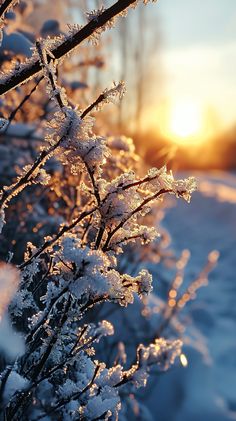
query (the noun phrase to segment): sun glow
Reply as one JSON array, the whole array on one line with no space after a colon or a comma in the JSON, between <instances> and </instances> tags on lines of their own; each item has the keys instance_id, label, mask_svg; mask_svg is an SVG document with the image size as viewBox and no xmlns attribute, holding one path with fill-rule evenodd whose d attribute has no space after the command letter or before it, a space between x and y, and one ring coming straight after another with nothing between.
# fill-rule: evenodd
<instances>
[{"instance_id":1,"label":"sun glow","mask_svg":"<svg viewBox=\"0 0 236 421\"><path fill-rule=\"evenodd\" d=\"M187 142L191 140L196 140L200 138L200 135L202 123L202 118L200 110L196 104L190 101L188 101L175 103L170 111L169 134L177 143L183 143Z\"/></svg>"}]
</instances>

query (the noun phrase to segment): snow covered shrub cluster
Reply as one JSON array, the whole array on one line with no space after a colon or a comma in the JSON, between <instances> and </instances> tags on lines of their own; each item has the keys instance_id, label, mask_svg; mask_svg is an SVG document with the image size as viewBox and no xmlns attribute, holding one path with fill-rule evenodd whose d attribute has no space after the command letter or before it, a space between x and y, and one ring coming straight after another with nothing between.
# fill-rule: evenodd
<instances>
[{"instance_id":1,"label":"snow covered shrub cluster","mask_svg":"<svg viewBox=\"0 0 236 421\"><path fill-rule=\"evenodd\" d=\"M33 150L33 162L25 164L13 182L3 185L0 194L1 229L5 247L5 262L0 265L0 346L3 356L1 363L1 413L4 420L86 420L117 419L119 412L124 419L127 415L125 408L127 397L135 395L137 388L146 385L149 372L153 366L165 371L181 353L182 342L178 338L168 339L162 337L164 329L171 323L177 323L175 316L203 283L217 256L211 255L205 269L184 294L178 295L186 255L179 262L177 274L169 291L167 306L161 307L162 322L155 334L142 339L143 344L134 342L136 350L127 361L125 346L119 341L109 342L111 347L105 350L101 343L114 335L112 322L105 320L106 306L126 307L139 297L144 311L148 311L145 299L152 290L152 276L145 268L134 274L122 271L122 258L124 250L141 256L141 249L155 240L159 234L153 224L152 211L160 206L163 198L169 194L189 201L195 188L195 181L192 177L177 181L166 168L153 168L143 175L137 174L138 161L132 141L124 137L102 137L94 133L94 119L91 114L116 97L120 98L125 90L123 82L114 85L105 91L84 110L72 105L64 89L58 82L58 60L84 39L97 37L120 13L124 14L127 7L138 2L120 0L110 8L90 13L86 27L71 29L70 34L56 40L38 40L31 59L1 78L0 89L4 86L4 93L17 86L39 72L46 83L46 93L53 102L45 126L40 128L40 136L45 136L37 157ZM8 228L15 213L20 211L19 230L23 227L20 235L27 239L23 262L14 257L14 250L19 249L16 224L14 237L7 246ZM37 242L29 241L29 218L27 226L27 213L34 211L37 216L32 232L37 234ZM1 331L2 323L6 324L5 332L16 343L4 345ZM10 125L4 114L0 129L7 135ZM12 3L6 0L0 7L1 17ZM117 356L112 358L115 346Z\"/></svg>"}]
</instances>

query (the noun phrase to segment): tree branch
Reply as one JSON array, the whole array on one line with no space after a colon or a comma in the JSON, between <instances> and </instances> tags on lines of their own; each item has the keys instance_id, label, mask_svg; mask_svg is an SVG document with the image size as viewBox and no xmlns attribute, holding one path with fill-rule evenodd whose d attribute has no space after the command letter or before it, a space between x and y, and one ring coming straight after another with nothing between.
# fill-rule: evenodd
<instances>
[{"instance_id":1,"label":"tree branch","mask_svg":"<svg viewBox=\"0 0 236 421\"><path fill-rule=\"evenodd\" d=\"M51 240L47 240L30 258L21 264L19 266L20 269L24 269L27 266L36 258L41 254L51 247L66 233L70 231L80 222L85 218L93 213L98 208L93 208L88 211L84 212L69 225L64 225L60 230Z\"/></svg>"},{"instance_id":2,"label":"tree branch","mask_svg":"<svg viewBox=\"0 0 236 421\"><path fill-rule=\"evenodd\" d=\"M94 19L84 26L80 30L70 37L67 37L61 44L54 48L51 52L54 57L58 60L60 59L71 51L81 43L88 38L97 30L101 28L109 21L126 9L132 4L136 3L137 0L119 0L114 4L108 8ZM42 69L40 64L40 60L36 60L36 61L28 65L23 67L18 71L10 75L0 82L0 95L2 95L14 88L25 82L30 78L41 71ZM48 57L49 62L53 58Z\"/></svg>"},{"instance_id":3,"label":"tree branch","mask_svg":"<svg viewBox=\"0 0 236 421\"><path fill-rule=\"evenodd\" d=\"M22 107L30 98L31 96L36 90L38 86L43 79L45 77L41 76L36 82L34 86L29 93L25 95L25 96L19 104L11 113L8 119L8 122L5 129L1 135L5 134L7 131L12 121L15 117L17 113Z\"/></svg>"},{"instance_id":4,"label":"tree branch","mask_svg":"<svg viewBox=\"0 0 236 421\"><path fill-rule=\"evenodd\" d=\"M120 222L112 231L110 231L108 235L105 243L102 249L105 253L106 252L109 246L111 240L114 234L134 215L141 211L142 211L143 207L163 194L172 192L172 190L170 189L161 189L161 190L151 196L150 196L143 200L143 202L135 209L128 215L123 219Z\"/></svg>"},{"instance_id":5,"label":"tree branch","mask_svg":"<svg viewBox=\"0 0 236 421\"><path fill-rule=\"evenodd\" d=\"M1 4L0 9L0 18L4 17L3 16L10 8L14 6L15 0L6 0Z\"/></svg>"}]
</instances>

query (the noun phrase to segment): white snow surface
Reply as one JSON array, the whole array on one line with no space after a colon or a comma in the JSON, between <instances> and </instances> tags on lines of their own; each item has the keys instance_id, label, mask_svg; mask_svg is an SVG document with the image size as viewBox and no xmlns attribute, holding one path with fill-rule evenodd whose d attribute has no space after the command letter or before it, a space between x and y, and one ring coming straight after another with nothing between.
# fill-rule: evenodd
<instances>
[{"instance_id":1,"label":"white snow surface","mask_svg":"<svg viewBox=\"0 0 236 421\"><path fill-rule=\"evenodd\" d=\"M206 174L200 173L194 174L198 181L198 192L194 194L190 204L178 200L175 207L168 210L164 223L171 235L173 248L178 252L187 248L191 251L191 258L186 271L186 277L190 280L196 275L204 264L208 253L216 249L221 253L218 265L210 275L209 285L198 292L197 298L189 307L189 312L196 326L204 336L209 352L210 358L204 359L200 353L189 347L183 348L189 362L188 368L179 367L173 368L163 376L153 379L155 386L149 389L150 394L145 399L154 420L163 421L219 421L236 420L236 278L235 274L236 260L236 174L219 172L213 172Z\"/></svg>"}]
</instances>

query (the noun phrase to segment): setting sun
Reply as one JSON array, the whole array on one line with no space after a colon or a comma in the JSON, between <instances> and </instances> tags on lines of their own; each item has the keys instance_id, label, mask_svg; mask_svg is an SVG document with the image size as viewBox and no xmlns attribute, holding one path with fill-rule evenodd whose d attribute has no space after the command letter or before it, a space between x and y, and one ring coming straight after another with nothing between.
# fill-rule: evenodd
<instances>
[{"instance_id":1,"label":"setting sun","mask_svg":"<svg viewBox=\"0 0 236 421\"><path fill-rule=\"evenodd\" d=\"M175 141L180 142L185 142L193 138L197 138L200 134L202 122L201 115L200 111L196 104L189 102L181 102L174 104L171 110L170 114L169 131L169 135L174 138Z\"/></svg>"}]
</instances>

